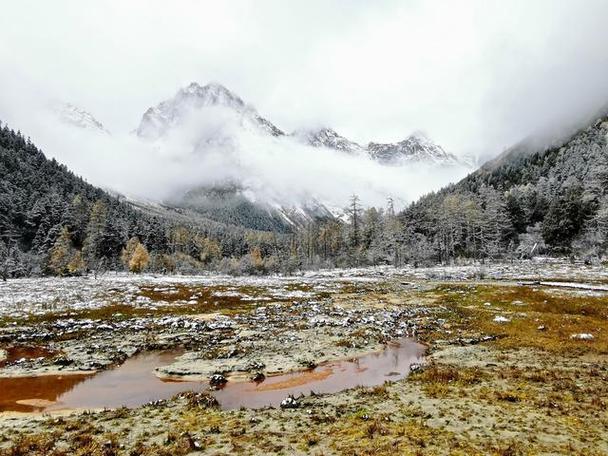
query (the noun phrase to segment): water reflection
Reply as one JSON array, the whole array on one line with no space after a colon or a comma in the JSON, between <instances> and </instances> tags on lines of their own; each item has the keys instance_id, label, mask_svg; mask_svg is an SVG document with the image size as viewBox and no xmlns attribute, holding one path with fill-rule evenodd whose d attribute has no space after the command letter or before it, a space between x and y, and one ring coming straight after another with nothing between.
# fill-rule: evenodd
<instances>
[{"instance_id":1,"label":"water reflection","mask_svg":"<svg viewBox=\"0 0 608 456\"><path fill-rule=\"evenodd\" d=\"M166 399L184 391L201 391L209 387L206 383L170 381L160 380L154 373L156 367L170 364L181 353L177 351L149 352L134 356L116 368L93 375L55 375L19 378L0 378L0 411L49 411L65 409L86 409L128 407L136 407L151 401ZM410 364L420 362L425 350L424 346L408 338L387 346L382 352L365 355L356 359L325 363L313 369L267 377L263 382L228 382L225 387L213 393L225 410L243 407L254 408L277 405L288 395L307 395L311 393L333 393L357 386L373 386L382 384L386 381L396 381L408 375Z\"/></svg>"}]
</instances>

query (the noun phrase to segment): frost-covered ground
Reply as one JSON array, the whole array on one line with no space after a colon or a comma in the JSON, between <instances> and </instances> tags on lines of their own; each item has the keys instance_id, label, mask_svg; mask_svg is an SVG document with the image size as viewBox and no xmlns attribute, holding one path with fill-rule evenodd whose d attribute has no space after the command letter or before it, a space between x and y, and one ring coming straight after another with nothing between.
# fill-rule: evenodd
<instances>
[{"instance_id":1,"label":"frost-covered ground","mask_svg":"<svg viewBox=\"0 0 608 456\"><path fill-rule=\"evenodd\" d=\"M32 434L42 442L47 431L63 436L53 445L74 450L82 439L81 430L90 429L89 439L103 451L116 448L116 454L188 454L194 447L204 453L291 454L448 454L455 448L466 454L607 454L608 419L605 415L608 367L608 271L603 267L546 259L510 263L398 269L386 267L312 271L289 277L171 276L108 274L101 277L21 279L0 283L0 381L22 376L74 373L112 369L138 352L178 349L180 356L154 370L156 377L207 381L220 372L230 382L246 382L278 372L290 372L337 359L350 359L380 349L398 338L413 337L428 345L427 359L411 378L380 386L296 399L297 409L218 411L203 396L186 396L138 408L48 420L36 415L0 414L0 450L15 448L20 433Z\"/></svg>"},{"instance_id":2,"label":"frost-covered ground","mask_svg":"<svg viewBox=\"0 0 608 456\"><path fill-rule=\"evenodd\" d=\"M180 299L170 299L172 294L179 294L179 287L210 289L212 297L221 298L233 297L246 301L267 301L275 299L300 299L309 297L313 294L305 291L289 289L289 285L314 283L317 290L335 287L335 285L320 283L313 280L291 277L234 277L218 275L208 276L174 276L134 275L123 273L109 273L96 279L91 276L66 278L55 277L16 279L0 283L0 317L15 317L31 315L42 315L52 312L75 311L98 308L115 303L126 304L141 308L154 308L164 303L181 304L194 304L202 295L193 294L188 300ZM154 300L141 294L143 288L158 293L168 295L169 300Z\"/></svg>"},{"instance_id":3,"label":"frost-covered ground","mask_svg":"<svg viewBox=\"0 0 608 456\"><path fill-rule=\"evenodd\" d=\"M196 366L188 365L180 367L180 372L190 377L207 378L213 371L236 371L263 363L268 371L290 370L327 360L355 355L380 348L385 341L413 334L420 318L424 318L428 311L422 306L414 311L371 305L352 306L354 299L337 306L332 297L343 294L364 295L397 272L389 267L364 270L328 271L292 276L238 277L217 275L195 276L159 276L110 273L99 277L17 279L0 284L0 344L44 344L62 355L10 363L0 369L0 375L27 375L60 372L77 372L104 369L139 351L185 347L195 352ZM361 330L355 339L349 336L353 330ZM220 361L210 361L216 354ZM223 356L233 352L240 356Z\"/></svg>"},{"instance_id":4,"label":"frost-covered ground","mask_svg":"<svg viewBox=\"0 0 608 456\"><path fill-rule=\"evenodd\" d=\"M387 266L309 271L293 276L286 276L236 277L224 275L182 276L134 275L123 273L108 273L96 279L91 276L68 278L36 278L18 279L0 282L0 317L14 317L97 308L117 302L143 308L153 308L163 303L141 294L142 287L161 293L178 293L178 287L199 287L211 289L213 297L220 298L233 297L245 301L264 301L311 298L319 293L336 291L346 283L376 282L390 278L401 278L405 280L464 280L481 279L504 280L566 280L597 284L608 283L608 268L600 265L587 265L555 259L540 258L510 263L494 263L458 266L441 266L422 268L395 268ZM190 300L171 300L172 304L194 304L194 299L202 297L194 295Z\"/></svg>"}]
</instances>

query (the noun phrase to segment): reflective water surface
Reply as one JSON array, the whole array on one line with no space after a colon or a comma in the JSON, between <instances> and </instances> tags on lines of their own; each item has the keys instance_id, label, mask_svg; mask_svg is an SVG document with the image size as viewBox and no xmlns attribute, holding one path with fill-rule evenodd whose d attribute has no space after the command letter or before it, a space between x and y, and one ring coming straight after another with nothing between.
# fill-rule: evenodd
<instances>
[{"instance_id":1,"label":"reflective water surface","mask_svg":"<svg viewBox=\"0 0 608 456\"><path fill-rule=\"evenodd\" d=\"M182 352L171 351L167 352L149 352L136 355L117 367L97 374L79 375L53 375L34 377L0 378L0 411L11 411L36 412L66 409L84 409L128 407L136 407L155 400L167 399L178 393L186 391L201 391L209 388L207 383L160 380L154 373L156 367L169 364ZM342 360L322 364L313 369L267 377L263 382L228 382L223 389L212 392L225 410L242 407L257 408L268 406L278 406L283 399L289 395L317 393L333 393L358 386L373 386L401 379L409 374L410 364L421 362L426 347L408 338L386 346L381 352L368 354L352 360Z\"/></svg>"}]
</instances>

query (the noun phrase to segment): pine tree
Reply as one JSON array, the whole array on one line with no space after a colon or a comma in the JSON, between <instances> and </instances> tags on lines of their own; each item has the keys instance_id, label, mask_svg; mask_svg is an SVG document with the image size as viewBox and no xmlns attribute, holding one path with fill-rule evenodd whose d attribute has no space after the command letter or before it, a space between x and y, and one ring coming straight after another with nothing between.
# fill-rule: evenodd
<instances>
[{"instance_id":1,"label":"pine tree","mask_svg":"<svg viewBox=\"0 0 608 456\"><path fill-rule=\"evenodd\" d=\"M483 247L486 256L492 258L499 256L504 251L508 237L513 233L513 228L507 210L505 199L500 193L491 187L483 187L480 192L483 202L483 230L484 234Z\"/></svg>"},{"instance_id":2,"label":"pine tree","mask_svg":"<svg viewBox=\"0 0 608 456\"><path fill-rule=\"evenodd\" d=\"M5 243L0 238L0 278L5 282L9 276L9 270L8 263L9 251Z\"/></svg>"},{"instance_id":3,"label":"pine tree","mask_svg":"<svg viewBox=\"0 0 608 456\"><path fill-rule=\"evenodd\" d=\"M97 259L107 256L103 249L103 245L107 221L107 207L104 201L98 199L93 205L90 211L89 220L87 226L85 239L83 245L83 254L88 264L95 264Z\"/></svg>"},{"instance_id":4,"label":"pine tree","mask_svg":"<svg viewBox=\"0 0 608 456\"><path fill-rule=\"evenodd\" d=\"M350 204L348 208L348 212L350 217L351 223L351 246L356 247L359 245L360 239L360 226L361 210L359 197L357 195L353 194L350 199Z\"/></svg>"}]
</instances>

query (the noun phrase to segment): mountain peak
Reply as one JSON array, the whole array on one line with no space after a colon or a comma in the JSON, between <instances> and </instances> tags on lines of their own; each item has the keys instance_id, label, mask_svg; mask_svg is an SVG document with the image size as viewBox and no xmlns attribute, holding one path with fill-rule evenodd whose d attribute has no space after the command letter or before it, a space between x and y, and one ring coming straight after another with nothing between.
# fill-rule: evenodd
<instances>
[{"instance_id":1,"label":"mountain peak","mask_svg":"<svg viewBox=\"0 0 608 456\"><path fill-rule=\"evenodd\" d=\"M415 131L405 139L396 143L378 143L370 142L367 148L371 157L381 163L386 164L400 164L410 162L430 162L443 165L453 165L460 164L460 160L454 155L445 151L442 147L434 142L423 132L419 131Z\"/></svg>"},{"instance_id":2,"label":"mountain peak","mask_svg":"<svg viewBox=\"0 0 608 456\"><path fill-rule=\"evenodd\" d=\"M292 135L298 138L304 143L316 147L325 147L352 154L358 154L364 151L363 147L356 143L340 135L334 130L328 127L322 127L314 129L305 129L295 131Z\"/></svg>"},{"instance_id":3,"label":"mountain peak","mask_svg":"<svg viewBox=\"0 0 608 456\"><path fill-rule=\"evenodd\" d=\"M196 82L192 82L187 86L179 90L177 97L195 100L196 106L210 106L214 105L227 106L241 110L247 108L243 100L227 88L221 84L216 82L212 82L202 86Z\"/></svg>"},{"instance_id":4,"label":"mountain peak","mask_svg":"<svg viewBox=\"0 0 608 456\"><path fill-rule=\"evenodd\" d=\"M136 133L140 137L153 140L164 136L168 130L181 124L189 115L198 110L210 107L222 107L233 111L240 119L241 125L276 136L282 136L283 132L267 120L260 116L254 108L246 103L237 95L221 84L216 82L211 82L203 86L196 82L192 82L188 85L180 89L173 98L163 101L156 106L148 109L144 114Z\"/></svg>"},{"instance_id":5,"label":"mountain peak","mask_svg":"<svg viewBox=\"0 0 608 456\"><path fill-rule=\"evenodd\" d=\"M52 108L58 117L63 123L83 129L90 130L107 135L111 134L91 113L79 107L67 102L57 102L52 105Z\"/></svg>"}]
</instances>

